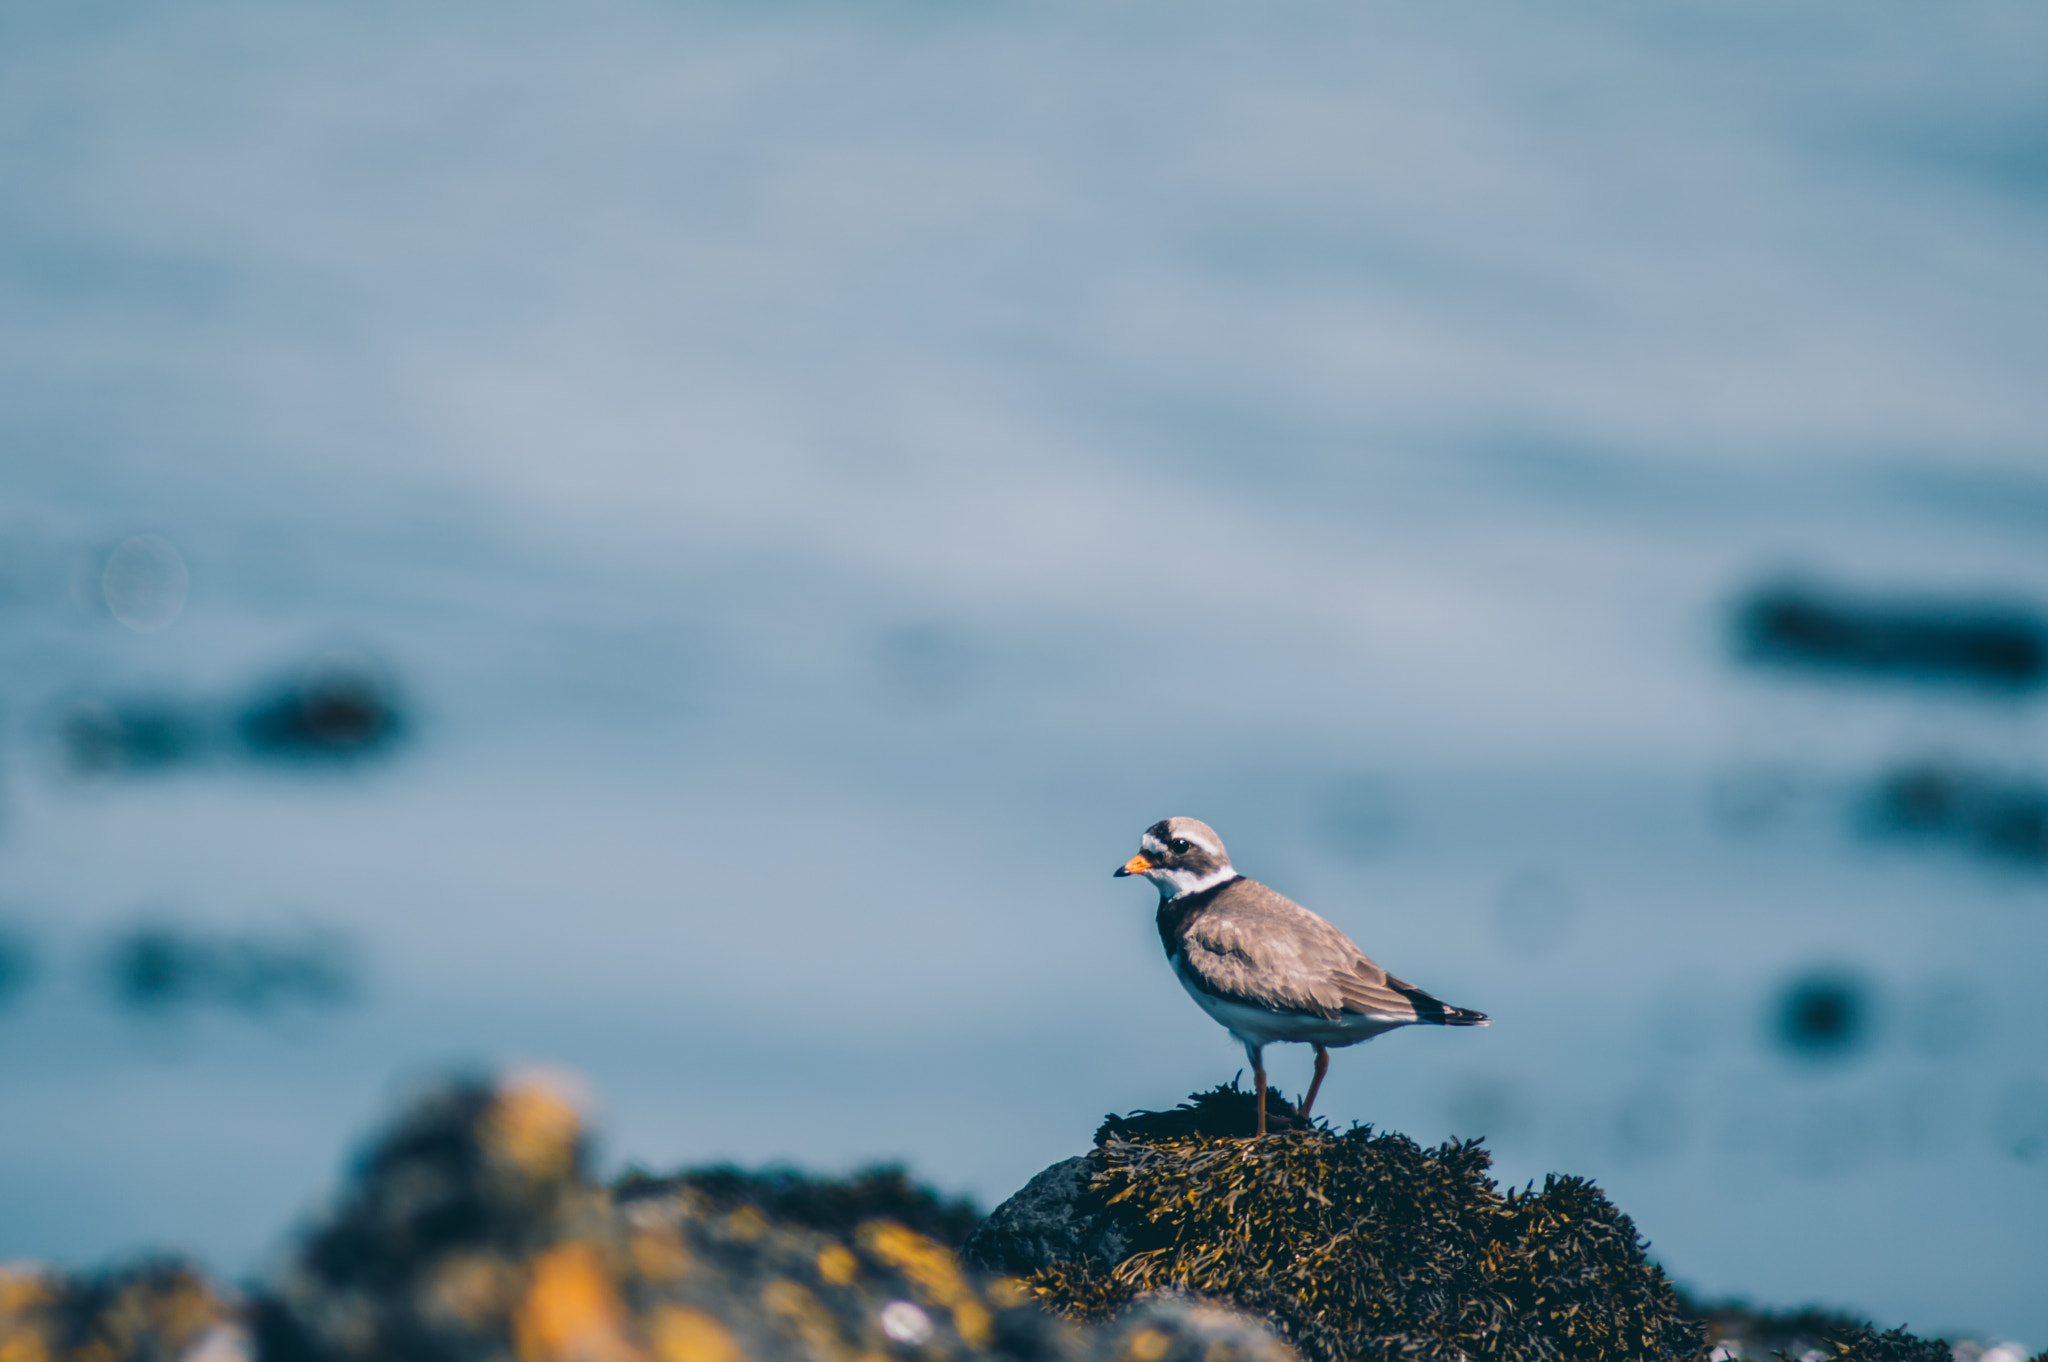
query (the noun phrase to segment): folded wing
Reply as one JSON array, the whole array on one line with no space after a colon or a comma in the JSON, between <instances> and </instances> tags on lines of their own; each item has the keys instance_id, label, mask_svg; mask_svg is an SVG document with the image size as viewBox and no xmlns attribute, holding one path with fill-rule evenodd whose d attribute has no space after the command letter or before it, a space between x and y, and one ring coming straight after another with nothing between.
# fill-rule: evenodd
<instances>
[{"instance_id":1,"label":"folded wing","mask_svg":"<svg viewBox=\"0 0 2048 1362\"><path fill-rule=\"evenodd\" d=\"M1451 1006L1379 967L1334 925L1257 882L1240 880L1229 886L1230 891L1189 922L1181 939L1186 965L1201 987L1219 996L1276 1010L1311 1014L1332 1020L1348 1012L1392 1021L1463 1025L1485 1024L1485 1015Z\"/></svg>"}]
</instances>

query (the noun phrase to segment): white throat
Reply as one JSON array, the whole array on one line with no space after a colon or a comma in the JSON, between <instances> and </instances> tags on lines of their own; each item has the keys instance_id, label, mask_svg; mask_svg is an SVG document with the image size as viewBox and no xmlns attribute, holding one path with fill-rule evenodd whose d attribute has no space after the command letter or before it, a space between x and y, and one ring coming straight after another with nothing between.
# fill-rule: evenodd
<instances>
[{"instance_id":1,"label":"white throat","mask_svg":"<svg viewBox=\"0 0 2048 1362\"><path fill-rule=\"evenodd\" d=\"M1145 876L1159 888L1163 900L1169 901L1192 894L1203 892L1238 877L1238 873L1227 863L1205 875L1199 875L1184 869L1157 867L1144 872Z\"/></svg>"}]
</instances>

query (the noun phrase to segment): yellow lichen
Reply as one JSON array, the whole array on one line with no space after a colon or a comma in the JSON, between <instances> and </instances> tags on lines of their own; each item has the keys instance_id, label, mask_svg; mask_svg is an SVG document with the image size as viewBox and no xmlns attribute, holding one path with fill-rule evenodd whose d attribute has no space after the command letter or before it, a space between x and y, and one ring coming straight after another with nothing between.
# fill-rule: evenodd
<instances>
[{"instance_id":1,"label":"yellow lichen","mask_svg":"<svg viewBox=\"0 0 2048 1362\"><path fill-rule=\"evenodd\" d=\"M858 1273L858 1261L854 1254L840 1244L828 1244L818 1254L817 1267L820 1278L828 1285L843 1286L854 1281Z\"/></svg>"},{"instance_id":2,"label":"yellow lichen","mask_svg":"<svg viewBox=\"0 0 2048 1362\"><path fill-rule=\"evenodd\" d=\"M662 1362L748 1362L747 1354L723 1323L707 1312L689 1307L663 1306L654 1313L651 1334L655 1351Z\"/></svg>"},{"instance_id":3,"label":"yellow lichen","mask_svg":"<svg viewBox=\"0 0 2048 1362\"><path fill-rule=\"evenodd\" d=\"M496 1097L481 1125L480 1135L486 1151L495 1159L510 1164L533 1179L551 1179L566 1175L574 1167L581 1121L571 1104L538 1081L512 1085Z\"/></svg>"},{"instance_id":4,"label":"yellow lichen","mask_svg":"<svg viewBox=\"0 0 2048 1362\"><path fill-rule=\"evenodd\" d=\"M1136 1331L1123 1341L1120 1351L1124 1362L1160 1362L1171 1348L1171 1338L1161 1330L1147 1327Z\"/></svg>"},{"instance_id":5,"label":"yellow lichen","mask_svg":"<svg viewBox=\"0 0 2048 1362\"><path fill-rule=\"evenodd\" d=\"M985 1349L993 1339L993 1316L969 1285L952 1252L944 1246L895 1222L879 1220L864 1223L857 1232L858 1241L867 1252L905 1274L925 1302L950 1309L957 1333L972 1349Z\"/></svg>"},{"instance_id":6,"label":"yellow lichen","mask_svg":"<svg viewBox=\"0 0 2048 1362\"><path fill-rule=\"evenodd\" d=\"M971 1349L984 1350L990 1346L994 1336L992 1313L981 1303L970 1296L955 1303L951 1307L955 1328L961 1338Z\"/></svg>"},{"instance_id":7,"label":"yellow lichen","mask_svg":"<svg viewBox=\"0 0 2048 1362\"><path fill-rule=\"evenodd\" d=\"M46 1301L50 1296L49 1287L40 1273L30 1270L0 1268L0 1316L10 1315Z\"/></svg>"},{"instance_id":8,"label":"yellow lichen","mask_svg":"<svg viewBox=\"0 0 2048 1362\"><path fill-rule=\"evenodd\" d=\"M760 1299L764 1310L790 1327L802 1343L811 1362L844 1362L848 1351L837 1320L807 1288L788 1278L775 1278L763 1286Z\"/></svg>"},{"instance_id":9,"label":"yellow lichen","mask_svg":"<svg viewBox=\"0 0 2048 1362\"><path fill-rule=\"evenodd\" d=\"M481 1328L502 1316L515 1289L512 1271L499 1259L459 1254L435 1266L426 1293L426 1304L429 1312L450 1317L472 1328Z\"/></svg>"},{"instance_id":10,"label":"yellow lichen","mask_svg":"<svg viewBox=\"0 0 2048 1362\"><path fill-rule=\"evenodd\" d=\"M624 1334L624 1306L596 1254L584 1243L570 1243L549 1250L535 1260L530 1287L514 1318L513 1341L520 1362L633 1362L638 1353Z\"/></svg>"},{"instance_id":11,"label":"yellow lichen","mask_svg":"<svg viewBox=\"0 0 2048 1362\"><path fill-rule=\"evenodd\" d=\"M1038 1295L1029 1284L1017 1278L1004 1276L996 1278L987 1283L985 1290L988 1298L1001 1308L1016 1308L1035 1301Z\"/></svg>"},{"instance_id":12,"label":"yellow lichen","mask_svg":"<svg viewBox=\"0 0 2048 1362\"><path fill-rule=\"evenodd\" d=\"M927 1302L950 1307L971 1294L952 1252L935 1241L892 1221L876 1220L861 1225L856 1233L860 1246L872 1255L907 1276Z\"/></svg>"},{"instance_id":13,"label":"yellow lichen","mask_svg":"<svg viewBox=\"0 0 2048 1362\"><path fill-rule=\"evenodd\" d=\"M651 1281L672 1282L687 1276L692 1266L690 1253L672 1228L663 1227L659 1229L641 1229L633 1233L629 1240L629 1250L636 1272L643 1278Z\"/></svg>"}]
</instances>

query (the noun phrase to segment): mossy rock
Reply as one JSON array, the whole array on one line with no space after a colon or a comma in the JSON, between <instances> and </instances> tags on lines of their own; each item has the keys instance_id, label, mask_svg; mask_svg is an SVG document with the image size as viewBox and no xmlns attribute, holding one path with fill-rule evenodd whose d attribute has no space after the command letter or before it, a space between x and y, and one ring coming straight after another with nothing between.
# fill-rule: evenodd
<instances>
[{"instance_id":1,"label":"mossy rock","mask_svg":"<svg viewBox=\"0 0 2048 1362\"><path fill-rule=\"evenodd\" d=\"M1704 1333L1660 1270L1647 1260L1634 1226L1592 1183L1554 1175L1539 1189L1501 1191L1487 1175L1491 1159L1477 1140L1425 1150L1403 1135L1302 1125L1259 1139L1209 1131L1248 1129L1251 1097L1232 1087L1200 1095L1178 1110L1106 1121L1071 1213L1069 1241L1108 1248L1052 1262L1017 1262L1017 1209L1005 1203L970 1243L968 1252L992 1268L1020 1274L1049 1304L1076 1319L1106 1318L1157 1291L1193 1293L1271 1318L1310 1362L1364 1362L1368 1359L1691 1359L1704 1355Z\"/></svg>"},{"instance_id":2,"label":"mossy rock","mask_svg":"<svg viewBox=\"0 0 2048 1362\"><path fill-rule=\"evenodd\" d=\"M1309 1362L1668 1359L1821 1357L1827 1362L1951 1362L1950 1345L1828 1313L1774 1315L1735 1306L1704 1309L1689 1304L1651 1261L1631 1221L1585 1179L1553 1175L1540 1188L1501 1190L1489 1176L1490 1158L1478 1140L1424 1149L1403 1135L1304 1121L1282 1096L1267 1094L1269 1136L1257 1139L1253 1095L1232 1084L1195 1095L1175 1109L1108 1117L1096 1132L1094 1151L1049 1167L985 1219L963 1250L971 1263L1022 1279L1051 1307L1078 1321L1108 1319L1164 1292L1211 1300L1269 1319Z\"/></svg>"}]
</instances>

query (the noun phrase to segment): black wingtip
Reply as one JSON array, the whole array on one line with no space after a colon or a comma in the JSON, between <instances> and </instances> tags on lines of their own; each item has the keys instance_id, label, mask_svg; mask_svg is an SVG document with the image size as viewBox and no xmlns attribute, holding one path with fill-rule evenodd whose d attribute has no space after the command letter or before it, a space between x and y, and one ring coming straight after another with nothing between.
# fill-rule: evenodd
<instances>
[{"instance_id":1,"label":"black wingtip","mask_svg":"<svg viewBox=\"0 0 2048 1362\"><path fill-rule=\"evenodd\" d=\"M1386 984L1406 999L1414 1009L1416 1020L1425 1024L1482 1026L1490 1024L1490 1018L1484 1013L1447 1004L1420 989L1389 976Z\"/></svg>"}]
</instances>

